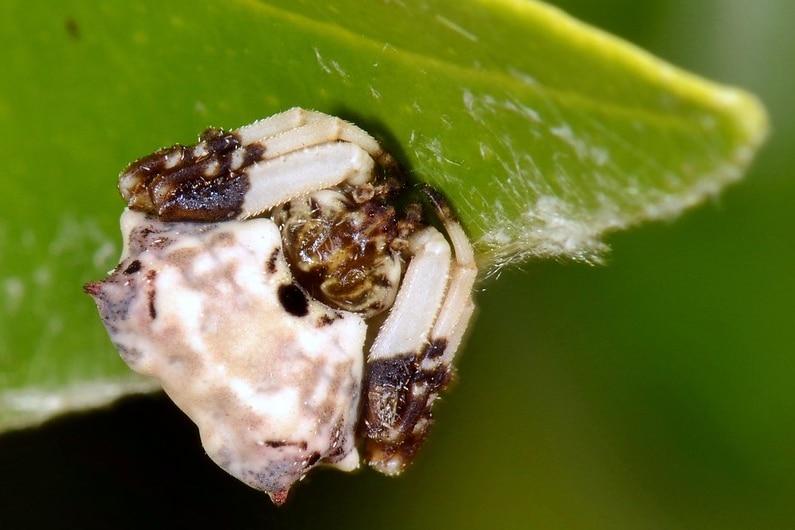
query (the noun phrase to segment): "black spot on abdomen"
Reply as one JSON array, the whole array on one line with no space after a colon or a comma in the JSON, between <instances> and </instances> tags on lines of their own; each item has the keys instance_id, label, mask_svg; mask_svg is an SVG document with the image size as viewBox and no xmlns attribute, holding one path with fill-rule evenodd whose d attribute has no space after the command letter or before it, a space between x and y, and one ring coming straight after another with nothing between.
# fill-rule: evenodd
<instances>
[{"instance_id":1,"label":"black spot on abdomen","mask_svg":"<svg viewBox=\"0 0 795 530\"><path fill-rule=\"evenodd\" d=\"M129 275L132 274L137 273L141 268L141 262L138 260L133 260L123 272L123 274Z\"/></svg>"},{"instance_id":2,"label":"black spot on abdomen","mask_svg":"<svg viewBox=\"0 0 795 530\"><path fill-rule=\"evenodd\" d=\"M302 317L308 315L308 301L304 292L296 284L285 284L278 287L278 294L279 300L283 308L290 314L297 317Z\"/></svg>"}]
</instances>

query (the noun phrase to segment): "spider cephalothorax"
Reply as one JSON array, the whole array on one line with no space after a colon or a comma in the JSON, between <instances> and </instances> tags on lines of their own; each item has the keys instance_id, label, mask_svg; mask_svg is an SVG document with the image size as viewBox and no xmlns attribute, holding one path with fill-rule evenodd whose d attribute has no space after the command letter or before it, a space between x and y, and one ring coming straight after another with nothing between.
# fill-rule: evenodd
<instances>
[{"instance_id":1,"label":"spider cephalothorax","mask_svg":"<svg viewBox=\"0 0 795 530\"><path fill-rule=\"evenodd\" d=\"M129 208L122 216L125 247L120 264L105 281L87 284L114 343L133 369L157 378L174 400L198 425L209 456L230 473L282 503L291 485L319 463L351 470L358 462L357 442L364 442L367 463L387 474L397 474L410 462L430 427L433 402L452 377L452 362L473 311L471 292L476 273L473 252L466 235L439 194L426 185L421 190L448 237L427 222L420 202L396 200L406 187L394 161L372 137L354 125L331 116L296 108L230 132L210 128L195 146L164 148L130 165L119 178L119 189Z\"/></svg>"},{"instance_id":2,"label":"spider cephalothorax","mask_svg":"<svg viewBox=\"0 0 795 530\"><path fill-rule=\"evenodd\" d=\"M397 192L397 182L391 181L378 186L368 184L345 190L322 190L290 201L274 209L270 217L280 227L284 244L284 250L297 281L317 299L333 307L359 313L366 317L371 317L391 307L398 289L404 260L401 254L407 249L409 237L419 223L415 206L408 209L409 216L399 215L389 199Z\"/></svg>"}]
</instances>

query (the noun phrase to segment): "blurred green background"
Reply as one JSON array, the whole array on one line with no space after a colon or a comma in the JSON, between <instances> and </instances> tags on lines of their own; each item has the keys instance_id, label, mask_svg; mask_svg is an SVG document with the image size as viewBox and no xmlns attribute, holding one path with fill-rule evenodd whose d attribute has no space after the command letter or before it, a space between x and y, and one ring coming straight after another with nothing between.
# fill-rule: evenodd
<instances>
[{"instance_id":1,"label":"blurred green background","mask_svg":"<svg viewBox=\"0 0 795 530\"><path fill-rule=\"evenodd\" d=\"M459 381L437 409L437 425L414 466L400 479L387 479L367 470L351 475L322 470L309 476L284 508L274 509L265 497L228 477L204 458L193 427L161 396L127 399L112 409L58 420L37 429L0 435L0 528L116 528L214 526L234 528L347 528L732 529L795 527L795 310L794 250L795 205L795 130L792 104L795 3L785 0L602 0L553 2L579 18L617 34L686 69L758 93L770 111L774 134L747 178L720 197L672 223L650 224L609 238L613 250L604 267L531 262L483 285L478 297L481 312L459 364Z\"/></svg>"}]
</instances>

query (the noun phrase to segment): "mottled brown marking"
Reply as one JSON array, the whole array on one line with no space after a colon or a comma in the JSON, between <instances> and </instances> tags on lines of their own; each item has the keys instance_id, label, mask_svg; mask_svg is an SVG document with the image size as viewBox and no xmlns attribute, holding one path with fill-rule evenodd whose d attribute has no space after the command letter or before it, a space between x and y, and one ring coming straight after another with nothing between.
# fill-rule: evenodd
<instances>
[{"instance_id":1,"label":"mottled brown marking","mask_svg":"<svg viewBox=\"0 0 795 530\"><path fill-rule=\"evenodd\" d=\"M157 315L155 304L155 299L156 293L154 285L155 279L158 271L153 270L149 270L146 275L147 287L147 296L149 312L149 315L152 320L156 319Z\"/></svg>"},{"instance_id":2,"label":"mottled brown marking","mask_svg":"<svg viewBox=\"0 0 795 530\"><path fill-rule=\"evenodd\" d=\"M435 359L441 357L445 353L448 343L447 338L437 338L429 341L423 353L423 357L431 359Z\"/></svg>"},{"instance_id":3,"label":"mottled brown marking","mask_svg":"<svg viewBox=\"0 0 795 530\"><path fill-rule=\"evenodd\" d=\"M417 369L414 356L410 355L402 355L394 357L374 360L367 363L365 381L365 405L363 417L363 425L366 438L373 440L379 440L389 436L390 432L402 422L405 406L407 402L407 390Z\"/></svg>"},{"instance_id":4,"label":"mottled brown marking","mask_svg":"<svg viewBox=\"0 0 795 530\"><path fill-rule=\"evenodd\" d=\"M177 173L172 173L160 179L158 186L169 187L168 197L160 203L156 213L162 221L196 221L211 222L231 219L239 215L246 194L250 187L248 176L244 173L235 174L220 172L212 179L205 178L203 165L189 166Z\"/></svg>"},{"instance_id":5,"label":"mottled brown marking","mask_svg":"<svg viewBox=\"0 0 795 530\"><path fill-rule=\"evenodd\" d=\"M433 422L432 405L438 395L452 380L452 372L447 365L440 364L427 369L420 368L420 362L412 355L403 355L393 358L376 360L367 364L367 383L362 428L368 462L377 466L388 461L397 463L400 470L411 462L418 448L422 445ZM429 347L424 350L422 356L432 351Z\"/></svg>"},{"instance_id":6,"label":"mottled brown marking","mask_svg":"<svg viewBox=\"0 0 795 530\"><path fill-rule=\"evenodd\" d=\"M275 274L277 270L277 262L281 249L279 248L275 248L269 257L265 265L265 269L268 274Z\"/></svg>"},{"instance_id":7,"label":"mottled brown marking","mask_svg":"<svg viewBox=\"0 0 795 530\"><path fill-rule=\"evenodd\" d=\"M329 446L335 449L326 456L331 462L344 455L345 451L347 435L345 434L346 428L343 420L340 419L332 431Z\"/></svg>"},{"instance_id":8,"label":"mottled brown marking","mask_svg":"<svg viewBox=\"0 0 795 530\"><path fill-rule=\"evenodd\" d=\"M325 327L332 324L336 321L343 317L338 312L333 315L323 314L318 318L317 325L319 327Z\"/></svg>"},{"instance_id":9,"label":"mottled brown marking","mask_svg":"<svg viewBox=\"0 0 795 530\"><path fill-rule=\"evenodd\" d=\"M335 308L362 313L368 317L383 310L386 305L372 302L392 301L397 287L387 279L384 271L401 265L399 256L392 248L392 242L399 236L395 209L381 200L374 200L354 208L342 207L332 210L323 207L314 198L291 200L289 210L282 211L278 217L283 234L285 255L297 280L315 298Z\"/></svg>"},{"instance_id":10,"label":"mottled brown marking","mask_svg":"<svg viewBox=\"0 0 795 530\"><path fill-rule=\"evenodd\" d=\"M250 186L245 170L252 164L261 159L264 148L258 145L242 146L238 135L217 129L208 129L201 135L199 144L187 147L179 145L159 150L129 165L122 173L119 179L119 190L130 208L152 214L164 221L198 221L209 222L230 219L239 215L246 194ZM231 166L235 154L242 154L244 162L238 170L232 170Z\"/></svg>"},{"instance_id":11,"label":"mottled brown marking","mask_svg":"<svg viewBox=\"0 0 795 530\"><path fill-rule=\"evenodd\" d=\"M264 446L275 448L288 447L292 447L296 448L300 450L307 450L307 441L293 442L282 440L266 440L262 442Z\"/></svg>"}]
</instances>

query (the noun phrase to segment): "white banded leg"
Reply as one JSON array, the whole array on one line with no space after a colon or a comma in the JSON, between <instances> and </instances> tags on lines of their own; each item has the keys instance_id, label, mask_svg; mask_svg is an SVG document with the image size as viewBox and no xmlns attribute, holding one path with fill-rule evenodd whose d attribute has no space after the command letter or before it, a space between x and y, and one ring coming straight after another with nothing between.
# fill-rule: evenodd
<instances>
[{"instance_id":1,"label":"white banded leg","mask_svg":"<svg viewBox=\"0 0 795 530\"><path fill-rule=\"evenodd\" d=\"M332 187L346 181L354 184L365 183L372 179L375 164L370 155L356 144L344 142L337 142L318 145L292 152L274 159L267 159L256 163L243 170L248 179L248 187L239 213L238 218L250 218L299 196L316 191Z\"/></svg>"},{"instance_id":2,"label":"white banded leg","mask_svg":"<svg viewBox=\"0 0 795 530\"><path fill-rule=\"evenodd\" d=\"M455 261L451 262L449 244L438 231L430 227L412 237L410 252L414 253L393 307L374 343L367 361L367 375L363 431L365 436L368 463L383 473L398 474L409 463L424 440L432 421L431 411L433 403L452 377L452 362L474 310L471 293L476 273L473 251L462 229L445 211L442 218L455 250Z\"/></svg>"},{"instance_id":3,"label":"white banded leg","mask_svg":"<svg viewBox=\"0 0 795 530\"><path fill-rule=\"evenodd\" d=\"M447 219L444 224L455 253L455 258L447 292L440 313L430 334L430 343L438 342L443 338L447 341L443 352L437 351L423 359L423 369L431 369L435 366L451 366L475 309L472 294L473 287L477 274L476 264L473 250L460 224Z\"/></svg>"},{"instance_id":4,"label":"white banded leg","mask_svg":"<svg viewBox=\"0 0 795 530\"><path fill-rule=\"evenodd\" d=\"M234 131L239 137L243 145L260 144L265 148L264 158L275 158L292 151L331 142L348 142L358 145L380 163L386 163L391 160L374 138L356 125L336 117L296 107L281 113L240 128Z\"/></svg>"}]
</instances>

